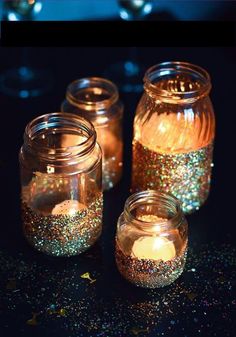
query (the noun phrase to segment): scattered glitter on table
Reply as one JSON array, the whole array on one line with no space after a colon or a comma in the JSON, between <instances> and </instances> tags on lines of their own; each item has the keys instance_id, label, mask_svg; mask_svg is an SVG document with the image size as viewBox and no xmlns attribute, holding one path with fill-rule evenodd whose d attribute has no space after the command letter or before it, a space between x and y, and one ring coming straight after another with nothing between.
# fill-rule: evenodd
<instances>
[{"instance_id":1,"label":"scattered glitter on table","mask_svg":"<svg viewBox=\"0 0 236 337\"><path fill-rule=\"evenodd\" d=\"M79 256L70 261L66 260L66 265L56 264L49 260L33 261L21 254L11 258L7 253L0 252L0 306L1 310L0 323L1 336L13 336L10 331L13 321L15 330L19 331L18 336L44 336L49 330L52 337L61 337L65 336L76 337L132 337L136 336L145 337L199 336L204 337L234 337L235 325L236 303L236 249L230 245L218 245L208 244L197 248L190 248L184 272L174 283L167 287L148 290L134 287L120 277L118 273L114 276L101 266L101 261L88 258L89 254L84 257L85 261ZM79 277L87 272L98 281L92 284ZM16 289L6 289L9 279L15 279ZM27 321L32 319L35 312L37 325L30 325Z\"/></svg>"}]
</instances>

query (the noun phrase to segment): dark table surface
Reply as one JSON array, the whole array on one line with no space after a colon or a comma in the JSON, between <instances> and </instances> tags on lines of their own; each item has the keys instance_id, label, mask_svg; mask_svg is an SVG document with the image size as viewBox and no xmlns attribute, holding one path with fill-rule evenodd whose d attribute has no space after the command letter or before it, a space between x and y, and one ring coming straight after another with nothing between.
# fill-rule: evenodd
<instances>
[{"instance_id":1,"label":"dark table surface","mask_svg":"<svg viewBox=\"0 0 236 337\"><path fill-rule=\"evenodd\" d=\"M50 258L36 252L28 246L21 233L20 204L20 189L18 168L18 151L23 141L22 137L25 125L35 116L49 112L58 111L64 96L67 84L77 78L84 76L102 76L109 64L125 58L128 54L127 49L94 48L68 48L40 49L28 50L32 65L50 70L54 79L53 89L49 93L37 98L23 100L1 95L1 149L0 164L1 186L0 285L0 327L1 337L23 337L101 336L107 337L152 336L194 337L199 336L236 337L236 266L235 221L234 217L235 203L234 189L235 179L235 146L235 87L236 69L235 62L236 48L143 48L137 50L140 63L146 68L159 62L169 60L181 60L196 63L210 72L213 86L211 96L215 109L217 124L212 184L210 196L204 206L197 212L187 217L189 224L189 252L186 267L180 278L170 286L155 290L147 290L135 287L124 280L117 271L114 258L114 241L117 219L123 209L124 203L129 194L131 167L131 153L132 125L135 109L141 94L121 93L121 98L125 104L124 127L124 172L122 180L115 188L104 195L104 223L102 236L95 246L81 256L70 258ZM1 73L9 67L19 65L22 50L13 48L1 49ZM96 281L92 283L81 275L88 272Z\"/></svg>"}]
</instances>

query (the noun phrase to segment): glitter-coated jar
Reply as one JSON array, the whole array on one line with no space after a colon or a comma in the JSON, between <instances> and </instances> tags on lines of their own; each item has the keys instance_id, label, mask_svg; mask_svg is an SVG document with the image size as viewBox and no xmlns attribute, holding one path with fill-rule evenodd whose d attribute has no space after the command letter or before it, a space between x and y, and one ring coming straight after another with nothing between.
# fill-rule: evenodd
<instances>
[{"instance_id":1,"label":"glitter-coated jar","mask_svg":"<svg viewBox=\"0 0 236 337\"><path fill-rule=\"evenodd\" d=\"M103 78L91 77L89 78L83 78L75 81L70 84L67 89L65 101L62 103L61 110L64 112L71 112L82 116L90 120L93 124L97 133L97 140L101 147L103 154L103 189L107 190L113 187L120 179L122 175L123 155L122 123L123 111L123 105L119 99L119 94L116 86L111 82Z\"/></svg>"},{"instance_id":2,"label":"glitter-coated jar","mask_svg":"<svg viewBox=\"0 0 236 337\"><path fill-rule=\"evenodd\" d=\"M144 93L138 105L134 122L132 181L132 192L148 189L156 189L171 193L179 199L185 213L190 213L198 209L204 203L208 196L210 187L213 151L213 146L215 131L215 118L211 101L208 95L211 88L210 78L207 72L199 67L188 63L178 62L165 62L152 67L146 72L144 79Z\"/></svg>"},{"instance_id":3,"label":"glitter-coated jar","mask_svg":"<svg viewBox=\"0 0 236 337\"><path fill-rule=\"evenodd\" d=\"M129 281L140 287L151 288L163 287L172 283L180 276L183 271L187 255L188 233L188 225L184 215L181 209L179 201L173 196L169 194L152 190L135 193L128 198L125 204L124 211L119 218L117 226L115 255L118 269L123 276Z\"/></svg>"},{"instance_id":4,"label":"glitter-coated jar","mask_svg":"<svg viewBox=\"0 0 236 337\"><path fill-rule=\"evenodd\" d=\"M102 191L102 156L100 147L96 141L96 133L92 124L87 120L76 115L64 113L49 113L36 118L27 125L24 134L24 143L20 151L19 158L20 162L22 191L21 195L23 231L28 242L36 249L49 255L62 256L69 256L76 255L88 249L100 237L102 226L103 196Z\"/></svg>"}]
</instances>

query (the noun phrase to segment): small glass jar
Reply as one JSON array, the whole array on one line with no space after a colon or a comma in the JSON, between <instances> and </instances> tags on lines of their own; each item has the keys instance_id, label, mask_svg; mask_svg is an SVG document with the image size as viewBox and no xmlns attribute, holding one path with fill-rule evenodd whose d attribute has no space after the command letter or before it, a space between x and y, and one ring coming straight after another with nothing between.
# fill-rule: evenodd
<instances>
[{"instance_id":1,"label":"small glass jar","mask_svg":"<svg viewBox=\"0 0 236 337\"><path fill-rule=\"evenodd\" d=\"M24 143L20 151L19 158L20 162L22 191L21 195L22 209L23 231L26 238L31 245L38 250L50 255L61 256L67 256L76 255L86 250L95 243L101 234L102 224L103 197L102 190L102 156L100 147L96 141L96 133L92 124L85 119L72 114L58 113L49 113L36 118L27 125L24 134Z\"/></svg>"},{"instance_id":2,"label":"small glass jar","mask_svg":"<svg viewBox=\"0 0 236 337\"><path fill-rule=\"evenodd\" d=\"M210 187L214 138L215 134L215 119L212 104L208 95L211 88L210 78L207 72L198 66L182 62L165 62L152 67L146 73L144 79L144 93L138 105L134 122L133 153L132 180L132 192L148 189L156 189L171 193L179 199L185 213L190 213L198 209L204 203L208 196Z\"/></svg>"},{"instance_id":3,"label":"small glass jar","mask_svg":"<svg viewBox=\"0 0 236 337\"><path fill-rule=\"evenodd\" d=\"M91 77L89 78L84 78L74 81L68 86L66 94L66 100L62 103L61 110L64 112L71 112L82 116L90 120L93 124L97 133L97 140L101 147L103 155L103 189L107 190L111 188L120 180L122 175L123 155L122 125L123 109L123 105L119 99L119 94L116 86L111 82L103 78Z\"/></svg>"},{"instance_id":4,"label":"small glass jar","mask_svg":"<svg viewBox=\"0 0 236 337\"><path fill-rule=\"evenodd\" d=\"M117 226L116 241L116 251L115 251L117 267L121 274L129 281L137 286L148 288L156 288L168 285L175 281L183 271L187 254L188 232L188 227L187 222L181 209L179 201L173 196L169 194L153 190L141 191L130 196L125 203L124 211L119 218Z\"/></svg>"}]
</instances>

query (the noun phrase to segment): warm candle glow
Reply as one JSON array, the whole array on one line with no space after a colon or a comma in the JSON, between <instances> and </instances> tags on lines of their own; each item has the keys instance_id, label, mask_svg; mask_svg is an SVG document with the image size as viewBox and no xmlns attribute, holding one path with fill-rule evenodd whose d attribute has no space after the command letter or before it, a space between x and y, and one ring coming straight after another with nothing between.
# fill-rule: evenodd
<instances>
[{"instance_id":1,"label":"warm candle glow","mask_svg":"<svg viewBox=\"0 0 236 337\"><path fill-rule=\"evenodd\" d=\"M66 200L58 204L54 207L52 211L52 215L70 215L70 216L74 215L79 211L86 209L86 207L84 204L80 203L76 200Z\"/></svg>"},{"instance_id":2,"label":"warm candle glow","mask_svg":"<svg viewBox=\"0 0 236 337\"><path fill-rule=\"evenodd\" d=\"M131 256L138 258L145 259L161 260L166 261L173 259L175 257L176 253L174 244L166 238L159 236L143 236L136 240L133 244ZM145 230L149 231L154 232L160 232L161 228L160 224L168 220L151 214L146 215L141 215L136 218L141 221L150 223L150 227Z\"/></svg>"},{"instance_id":3,"label":"warm candle glow","mask_svg":"<svg viewBox=\"0 0 236 337\"><path fill-rule=\"evenodd\" d=\"M97 134L97 141L101 148L103 156L102 159L102 175L103 190L108 190L118 183L122 174L122 149L123 151L122 128L123 105L119 98L118 89L115 84L104 78L94 77L85 77L72 82L67 88L66 98L61 107L64 112L67 112L80 115L89 120L93 125Z\"/></svg>"},{"instance_id":4,"label":"warm candle glow","mask_svg":"<svg viewBox=\"0 0 236 337\"><path fill-rule=\"evenodd\" d=\"M145 259L160 260L167 261L172 259L175 257L176 253L174 244L166 238L162 237L157 237L143 236L134 242L132 249L131 257L135 257L141 259Z\"/></svg>"},{"instance_id":5,"label":"warm candle glow","mask_svg":"<svg viewBox=\"0 0 236 337\"><path fill-rule=\"evenodd\" d=\"M95 129L97 134L97 141L101 147L103 158L102 164L103 170L103 188L108 189L114 185L120 178L122 170L123 145L121 141L115 134L105 127L95 125ZM61 142L61 146L67 148L65 147L70 147L74 145L78 145L82 143L86 138L82 136L75 135L71 135L65 134L67 135L62 135ZM86 162L87 166L90 160L92 163L94 159L91 155L90 158Z\"/></svg>"},{"instance_id":6,"label":"warm candle glow","mask_svg":"<svg viewBox=\"0 0 236 337\"><path fill-rule=\"evenodd\" d=\"M163 152L174 153L190 151L201 147L209 143L209 139L203 141L199 135L204 127L206 122L204 118L201 121L198 115L193 115L190 110L188 113L184 114L165 113L159 114L153 114L150 118L148 122L143 125L137 125L137 130L136 139L151 150L158 152ZM209 134L210 140L214 137Z\"/></svg>"},{"instance_id":7,"label":"warm candle glow","mask_svg":"<svg viewBox=\"0 0 236 337\"><path fill-rule=\"evenodd\" d=\"M103 156L103 188L108 189L115 185L115 184L120 178L122 172L123 148L122 140L106 127L95 125L95 127L97 134L97 141L101 147Z\"/></svg>"},{"instance_id":8,"label":"warm candle glow","mask_svg":"<svg viewBox=\"0 0 236 337\"><path fill-rule=\"evenodd\" d=\"M135 193L126 200L124 211L118 219L116 238L116 249L115 253L117 266L121 274L128 280L138 286L149 288L163 287L175 281L178 276L182 273L186 259L187 249L187 223L183 215L182 210L176 198L169 194L153 190L148 190Z\"/></svg>"},{"instance_id":9,"label":"warm candle glow","mask_svg":"<svg viewBox=\"0 0 236 337\"><path fill-rule=\"evenodd\" d=\"M87 140L87 137L81 135L81 136L70 134L63 134L61 137L61 147L65 147L63 148L77 146L81 144Z\"/></svg>"},{"instance_id":10,"label":"warm candle glow","mask_svg":"<svg viewBox=\"0 0 236 337\"><path fill-rule=\"evenodd\" d=\"M113 133L107 129L103 127L102 128L96 127L97 136L97 140L102 149L105 159L111 157L115 156L116 152L116 149L119 144L119 140L115 137Z\"/></svg>"},{"instance_id":11,"label":"warm candle glow","mask_svg":"<svg viewBox=\"0 0 236 337\"><path fill-rule=\"evenodd\" d=\"M214 129L208 128L206 124L207 122L205 115L200 117L193 113L191 109L185 109L187 113L154 113L148 117L143 115L142 119L136 118L135 125L133 145L132 176L132 191L138 191L148 189L160 190L171 193L181 201L184 212L189 213L199 208L206 199L209 193L213 145L211 142L214 136Z\"/></svg>"},{"instance_id":12,"label":"warm candle glow","mask_svg":"<svg viewBox=\"0 0 236 337\"><path fill-rule=\"evenodd\" d=\"M102 168L101 150L96 141L96 134L94 128L90 122L78 116L65 113L51 113L37 117L26 126L23 145L20 151L21 183L22 187L21 200L22 223L24 235L29 243L39 251L55 256L69 256L78 255L92 246L101 234L103 201L101 172ZM27 151L29 146L31 150Z\"/></svg>"}]
</instances>

